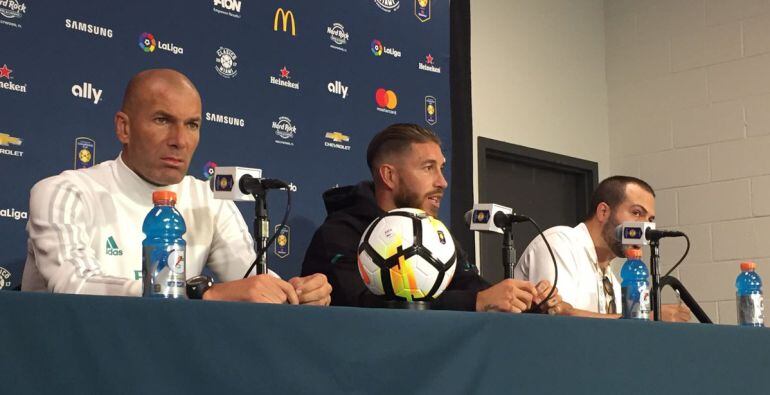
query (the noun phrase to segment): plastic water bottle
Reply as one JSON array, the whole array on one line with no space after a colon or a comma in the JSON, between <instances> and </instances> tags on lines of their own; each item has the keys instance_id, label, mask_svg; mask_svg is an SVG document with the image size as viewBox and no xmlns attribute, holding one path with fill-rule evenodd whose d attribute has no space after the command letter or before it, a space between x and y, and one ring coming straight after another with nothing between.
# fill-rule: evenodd
<instances>
[{"instance_id":1,"label":"plastic water bottle","mask_svg":"<svg viewBox=\"0 0 770 395\"><path fill-rule=\"evenodd\" d=\"M737 293L736 293L738 324L744 326L764 327L764 322L763 307L762 282L760 276L755 272L756 264L753 262L742 262L740 265L741 271L736 280Z\"/></svg>"},{"instance_id":2,"label":"plastic water bottle","mask_svg":"<svg viewBox=\"0 0 770 395\"><path fill-rule=\"evenodd\" d=\"M171 191L155 191L152 196L154 207L147 215L144 221L142 229L146 237L143 243L143 297L180 298L186 298L186 287L185 264L186 242L182 237L186 230L185 222L178 210L175 208L176 194Z\"/></svg>"},{"instance_id":3,"label":"plastic water bottle","mask_svg":"<svg viewBox=\"0 0 770 395\"><path fill-rule=\"evenodd\" d=\"M641 259L642 253L641 249L629 248L626 252L627 261L624 264L621 270L622 285L622 317L628 319L634 319L649 320L650 312L650 294L649 273L647 267Z\"/></svg>"}]
</instances>

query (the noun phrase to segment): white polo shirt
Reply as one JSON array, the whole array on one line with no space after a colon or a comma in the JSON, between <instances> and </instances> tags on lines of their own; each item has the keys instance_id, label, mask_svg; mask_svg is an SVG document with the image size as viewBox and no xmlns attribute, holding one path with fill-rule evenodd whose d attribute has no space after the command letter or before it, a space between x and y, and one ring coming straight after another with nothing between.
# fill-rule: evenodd
<instances>
[{"instance_id":1,"label":"white polo shirt","mask_svg":"<svg viewBox=\"0 0 770 395\"><path fill-rule=\"evenodd\" d=\"M552 248L558 269L558 281L556 285L559 293L564 301L570 303L574 308L599 313L607 313L606 304L606 297L602 281L604 276L598 265L595 247L585 224L581 223L575 227L558 226L547 229L544 234ZM514 272L514 278L528 280L535 284L541 280L554 281L554 266L546 245L542 238L538 235L528 246L521 255ZM616 313L622 312L621 285L609 266L606 271L614 289Z\"/></svg>"}]
</instances>

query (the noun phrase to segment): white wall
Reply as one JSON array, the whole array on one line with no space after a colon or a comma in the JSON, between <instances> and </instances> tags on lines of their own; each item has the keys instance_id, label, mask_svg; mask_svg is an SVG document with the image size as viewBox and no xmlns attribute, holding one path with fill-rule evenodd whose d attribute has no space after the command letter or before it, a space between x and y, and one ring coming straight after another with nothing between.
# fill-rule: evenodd
<instances>
[{"instance_id":1,"label":"white wall","mask_svg":"<svg viewBox=\"0 0 770 395\"><path fill-rule=\"evenodd\" d=\"M480 136L598 162L601 177L606 177L609 169L609 150L607 90L605 74L604 12L602 0L472 0L471 5L471 57L474 142Z\"/></svg>"},{"instance_id":2,"label":"white wall","mask_svg":"<svg viewBox=\"0 0 770 395\"><path fill-rule=\"evenodd\" d=\"M736 323L734 284L741 260L756 260L762 277L770 280L770 0L676 0L634 1L606 0L606 53L609 102L610 172L639 176L651 183L658 192L657 206L658 224L683 230L691 236L694 246L678 273L680 278L712 318L721 323ZM665 240L662 244L664 259L670 266L683 249L683 243Z\"/></svg>"},{"instance_id":3,"label":"white wall","mask_svg":"<svg viewBox=\"0 0 770 395\"><path fill-rule=\"evenodd\" d=\"M598 162L600 178L607 177L609 169L609 144L607 91L605 71L604 13L602 0L472 0L471 5L471 57L474 146L474 174L477 174L476 139L480 136L588 160ZM478 179L474 176L474 199L478 199Z\"/></svg>"}]
</instances>

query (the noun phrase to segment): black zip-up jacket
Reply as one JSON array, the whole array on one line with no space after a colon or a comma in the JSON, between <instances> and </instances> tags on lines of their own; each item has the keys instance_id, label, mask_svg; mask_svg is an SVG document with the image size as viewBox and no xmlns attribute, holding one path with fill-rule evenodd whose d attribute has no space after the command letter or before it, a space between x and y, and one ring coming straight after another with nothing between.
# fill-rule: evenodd
<instances>
[{"instance_id":1,"label":"black zip-up jacket","mask_svg":"<svg viewBox=\"0 0 770 395\"><path fill-rule=\"evenodd\" d=\"M327 218L315 233L307 250L302 266L302 276L318 273L325 274L333 288L331 304L339 306L380 307L383 303L382 297L373 294L368 290L359 273L357 266L357 248L362 235L368 225L375 219L385 213L375 202L373 182L365 181L358 184L329 190L324 193L323 197L327 212ZM457 252L457 265L453 279L439 298L431 303L432 309L459 310L475 311L476 293L491 286L479 276L476 266L470 263L466 254L455 241Z\"/></svg>"}]
</instances>

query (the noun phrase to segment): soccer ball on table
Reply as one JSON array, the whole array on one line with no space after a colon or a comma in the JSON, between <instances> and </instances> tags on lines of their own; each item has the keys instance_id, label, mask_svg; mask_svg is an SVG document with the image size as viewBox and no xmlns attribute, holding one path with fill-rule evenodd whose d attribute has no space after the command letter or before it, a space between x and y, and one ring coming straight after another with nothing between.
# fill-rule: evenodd
<instances>
[{"instance_id":1,"label":"soccer ball on table","mask_svg":"<svg viewBox=\"0 0 770 395\"><path fill-rule=\"evenodd\" d=\"M373 221L364 232L358 248L358 269L364 282L370 291L377 295L383 295L392 300L417 301L428 301L437 297L444 291L454 275L456 264L456 252L452 237L443 223L419 209L404 208L393 210Z\"/></svg>"}]
</instances>

